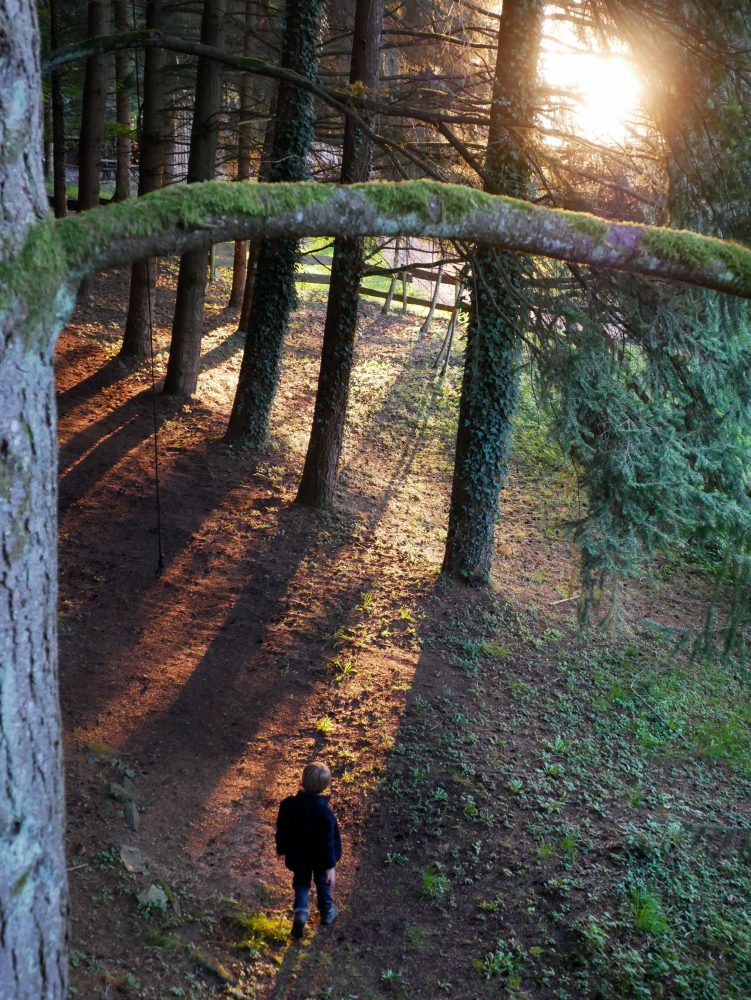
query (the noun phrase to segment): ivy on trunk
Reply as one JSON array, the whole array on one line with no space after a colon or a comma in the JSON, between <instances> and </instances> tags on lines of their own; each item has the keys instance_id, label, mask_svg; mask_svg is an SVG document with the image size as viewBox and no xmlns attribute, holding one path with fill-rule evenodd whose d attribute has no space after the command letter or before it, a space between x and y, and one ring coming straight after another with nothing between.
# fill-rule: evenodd
<instances>
[{"instance_id":1,"label":"ivy on trunk","mask_svg":"<svg viewBox=\"0 0 751 1000\"><path fill-rule=\"evenodd\" d=\"M261 448L266 442L271 409L278 381L284 337L290 313L296 303L294 276L297 254L297 239L288 238L273 241L265 239L259 250L253 283L253 296L248 317L248 330L236 394L225 439L249 448ZM279 87L269 178L271 182L302 180L308 175L307 161L313 137L313 106L311 93L283 80ZM326 8L325 0L287 0L281 67L293 70L305 77L314 78L317 73L317 48Z\"/></svg>"},{"instance_id":2,"label":"ivy on trunk","mask_svg":"<svg viewBox=\"0 0 751 1000\"><path fill-rule=\"evenodd\" d=\"M319 378L313 422L302 477L297 496L298 502L323 509L329 505L336 489L353 361L358 308L358 297L364 262L362 239L339 237L335 239ZM383 0L357 0L353 36L350 85L360 84L366 91L375 91L378 85L380 52L383 18ZM372 141L349 117L345 125L341 180L344 184L369 180L372 155Z\"/></svg>"},{"instance_id":3,"label":"ivy on trunk","mask_svg":"<svg viewBox=\"0 0 751 1000\"><path fill-rule=\"evenodd\" d=\"M443 571L462 580L484 582L490 575L499 492L507 470L512 419L516 402L519 344L525 318L521 294L523 257L479 247L474 255L471 306L458 425L455 464ZM528 194L529 170L523 146L523 127L534 115L538 56L544 12L544 0L504 0L499 29L496 66L485 168L485 191L520 198Z\"/></svg>"}]
</instances>

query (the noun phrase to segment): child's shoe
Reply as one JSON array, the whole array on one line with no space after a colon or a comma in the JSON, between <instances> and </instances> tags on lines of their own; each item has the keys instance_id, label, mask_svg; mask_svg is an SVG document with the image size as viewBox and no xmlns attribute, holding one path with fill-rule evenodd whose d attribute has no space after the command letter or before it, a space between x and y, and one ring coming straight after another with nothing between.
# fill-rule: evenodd
<instances>
[{"instance_id":1,"label":"child's shoe","mask_svg":"<svg viewBox=\"0 0 751 1000\"><path fill-rule=\"evenodd\" d=\"M321 916L321 925L329 925L333 923L337 918L339 914L339 910L336 906L332 906L330 910L326 914Z\"/></svg>"},{"instance_id":2,"label":"child's shoe","mask_svg":"<svg viewBox=\"0 0 751 1000\"><path fill-rule=\"evenodd\" d=\"M305 928L307 922L308 916L305 912L295 912L291 931L292 937L299 940L304 936Z\"/></svg>"}]
</instances>

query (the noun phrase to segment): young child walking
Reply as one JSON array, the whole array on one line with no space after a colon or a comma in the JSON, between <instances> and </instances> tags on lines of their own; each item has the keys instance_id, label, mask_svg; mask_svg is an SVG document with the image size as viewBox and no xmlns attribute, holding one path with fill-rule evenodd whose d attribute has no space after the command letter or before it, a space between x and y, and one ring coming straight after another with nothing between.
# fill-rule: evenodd
<instances>
[{"instance_id":1,"label":"young child walking","mask_svg":"<svg viewBox=\"0 0 751 1000\"><path fill-rule=\"evenodd\" d=\"M335 884L335 867L342 854L340 833L337 821L323 793L331 784L331 772L324 763L315 762L306 766L302 775L302 788L296 795L285 798L280 805L276 828L276 850L278 855L284 856L287 869L293 872L294 912L292 936L299 939L303 936L309 913L308 896L312 877L315 882L321 923L325 925L333 923L339 912L332 899L332 894Z\"/></svg>"}]
</instances>

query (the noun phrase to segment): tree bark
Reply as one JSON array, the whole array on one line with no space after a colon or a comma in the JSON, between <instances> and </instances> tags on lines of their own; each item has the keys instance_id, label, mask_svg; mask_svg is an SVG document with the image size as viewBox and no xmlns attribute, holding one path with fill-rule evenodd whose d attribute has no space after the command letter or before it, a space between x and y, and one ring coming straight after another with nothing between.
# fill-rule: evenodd
<instances>
[{"instance_id":1,"label":"tree bark","mask_svg":"<svg viewBox=\"0 0 751 1000\"><path fill-rule=\"evenodd\" d=\"M443 573L468 582L486 582L490 577L499 492L507 471L512 420L517 396L517 373L520 338L524 323L522 284L523 258L478 245L474 256L472 294L458 427L455 461ZM485 168L485 191L524 199L528 192L529 170L524 144L524 126L534 117L538 57L544 11L544 0L504 0L499 30L496 66Z\"/></svg>"},{"instance_id":2,"label":"tree bark","mask_svg":"<svg viewBox=\"0 0 751 1000\"><path fill-rule=\"evenodd\" d=\"M204 305L207 276L207 247L185 255L181 258L168 366L164 386L165 394L192 396L196 391L199 369ZM214 177L222 94L222 69L215 61L201 57L198 63L196 86L196 97L188 169L188 183L208 180ZM227 0L204 0L201 34L202 43L219 47L223 44L223 33Z\"/></svg>"},{"instance_id":3,"label":"tree bark","mask_svg":"<svg viewBox=\"0 0 751 1000\"><path fill-rule=\"evenodd\" d=\"M260 248L248 321L248 329L237 390L225 440L253 448L263 447L267 438L271 408L277 387L283 342L290 312L295 304L294 270L296 264L297 242L294 238L276 241L264 240ZM279 87L270 171L271 182L302 180L308 175L307 161L313 136L313 106L311 94L284 80ZM288 0L285 17L285 30L282 52L282 66L310 78L317 74L318 43L326 8L325 0Z\"/></svg>"},{"instance_id":4,"label":"tree bark","mask_svg":"<svg viewBox=\"0 0 751 1000\"><path fill-rule=\"evenodd\" d=\"M336 489L343 442L348 398L352 371L357 320L359 287L364 265L363 240L338 237L335 241L319 378L313 422L302 476L297 496L298 503L325 509L330 504ZM358 83L367 91L375 91L378 85L383 15L383 0L356 0L350 79L351 86ZM349 118L345 125L341 180L343 184L367 181L370 175L373 143Z\"/></svg>"},{"instance_id":5,"label":"tree bark","mask_svg":"<svg viewBox=\"0 0 751 1000\"><path fill-rule=\"evenodd\" d=\"M117 124L116 155L116 182L114 200L121 201L130 197L131 192L130 173L131 151L131 138L130 134L131 122L131 77L128 54L122 51L115 54L116 111ZM115 27L118 34L129 31L128 7L127 0L114 0Z\"/></svg>"},{"instance_id":6,"label":"tree bark","mask_svg":"<svg viewBox=\"0 0 751 1000\"><path fill-rule=\"evenodd\" d=\"M53 201L55 217L62 218L67 214L67 184L65 160L65 141L64 106L60 73L56 71L51 74L50 86L51 90L53 165ZM50 0L50 43L53 50L60 46L60 15L59 0Z\"/></svg>"},{"instance_id":7,"label":"tree bark","mask_svg":"<svg viewBox=\"0 0 751 1000\"><path fill-rule=\"evenodd\" d=\"M0 993L15 1000L63 1000L67 983L67 881L63 842L64 813L60 721L56 669L56 434L53 384L54 310L62 301L35 308L33 298L39 291L34 283L24 298L2 296L0 307L0 713ZM39 58L36 6L31 0L6 0L0 7L0 212L0 269L19 251L33 224L47 216L47 201L41 169Z\"/></svg>"},{"instance_id":8,"label":"tree bark","mask_svg":"<svg viewBox=\"0 0 751 1000\"><path fill-rule=\"evenodd\" d=\"M260 241L256 240L248 244L249 248L247 256L247 268L240 315L238 322L238 332L243 332L247 334L250 311L253 299L254 285L260 247ZM258 172L258 182L268 181L270 171L277 103L278 92L275 92L270 100L269 115L266 125L263 145Z\"/></svg>"},{"instance_id":9,"label":"tree bark","mask_svg":"<svg viewBox=\"0 0 751 1000\"><path fill-rule=\"evenodd\" d=\"M101 153L104 134L106 90L107 86L107 55L98 55L87 58L86 65L81 114L81 125L79 145L79 180L78 207L79 211L90 209L99 205L100 193ZM106 35L108 31L108 0L88 0L88 37Z\"/></svg>"},{"instance_id":10,"label":"tree bark","mask_svg":"<svg viewBox=\"0 0 751 1000\"><path fill-rule=\"evenodd\" d=\"M251 173L251 156L252 128L249 120L252 112L254 92L253 79L250 73L243 73L240 80L240 122L238 132L238 148L237 181L249 180ZM247 274L248 241L236 241L234 247L232 286L227 306L234 308L241 307ZM244 56L251 56L253 45L253 18L254 0L246 0L243 51Z\"/></svg>"},{"instance_id":11,"label":"tree bark","mask_svg":"<svg viewBox=\"0 0 751 1000\"><path fill-rule=\"evenodd\" d=\"M163 121L165 52L157 48L146 48L144 58L143 106L140 136L139 197L162 187L165 153L165 141ZM157 268L157 260L136 260L132 266L128 312L120 356L126 358L142 358L149 352L152 314ZM157 29L163 24L163 0L148 0L146 11L146 27Z\"/></svg>"}]
</instances>

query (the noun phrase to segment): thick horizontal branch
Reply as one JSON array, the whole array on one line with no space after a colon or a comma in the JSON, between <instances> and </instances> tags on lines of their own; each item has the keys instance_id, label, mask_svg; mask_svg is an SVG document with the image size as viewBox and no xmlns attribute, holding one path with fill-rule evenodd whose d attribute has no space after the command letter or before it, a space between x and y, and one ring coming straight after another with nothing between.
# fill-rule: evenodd
<instances>
[{"instance_id":1,"label":"thick horizontal branch","mask_svg":"<svg viewBox=\"0 0 751 1000\"><path fill-rule=\"evenodd\" d=\"M105 206L59 220L45 220L33 228L21 253L0 268L0 309L11 306L21 316L47 308L46 299L58 303L87 274L143 258L198 249L212 243L253 238L300 238L314 236L414 236L483 244L507 250L625 271L649 277L675 280L751 299L751 250L736 244L687 232L603 220L590 215L540 207L519 200L489 195L471 188L430 181L361 184L349 186L307 183L285 184L230 183L216 181L190 185L176 185L134 200Z\"/></svg>"},{"instance_id":2,"label":"thick horizontal branch","mask_svg":"<svg viewBox=\"0 0 751 1000\"><path fill-rule=\"evenodd\" d=\"M80 274L142 257L175 252L220 241L259 237L402 235L466 241L578 263L622 270L650 277L669 279L751 298L751 250L738 244L688 232L600 219L592 215L540 207L514 199L488 195L468 187L426 181L341 186L326 184L268 184L215 182L169 188L133 202L105 207L55 223L62 229L76 230L85 240Z\"/></svg>"}]
</instances>

